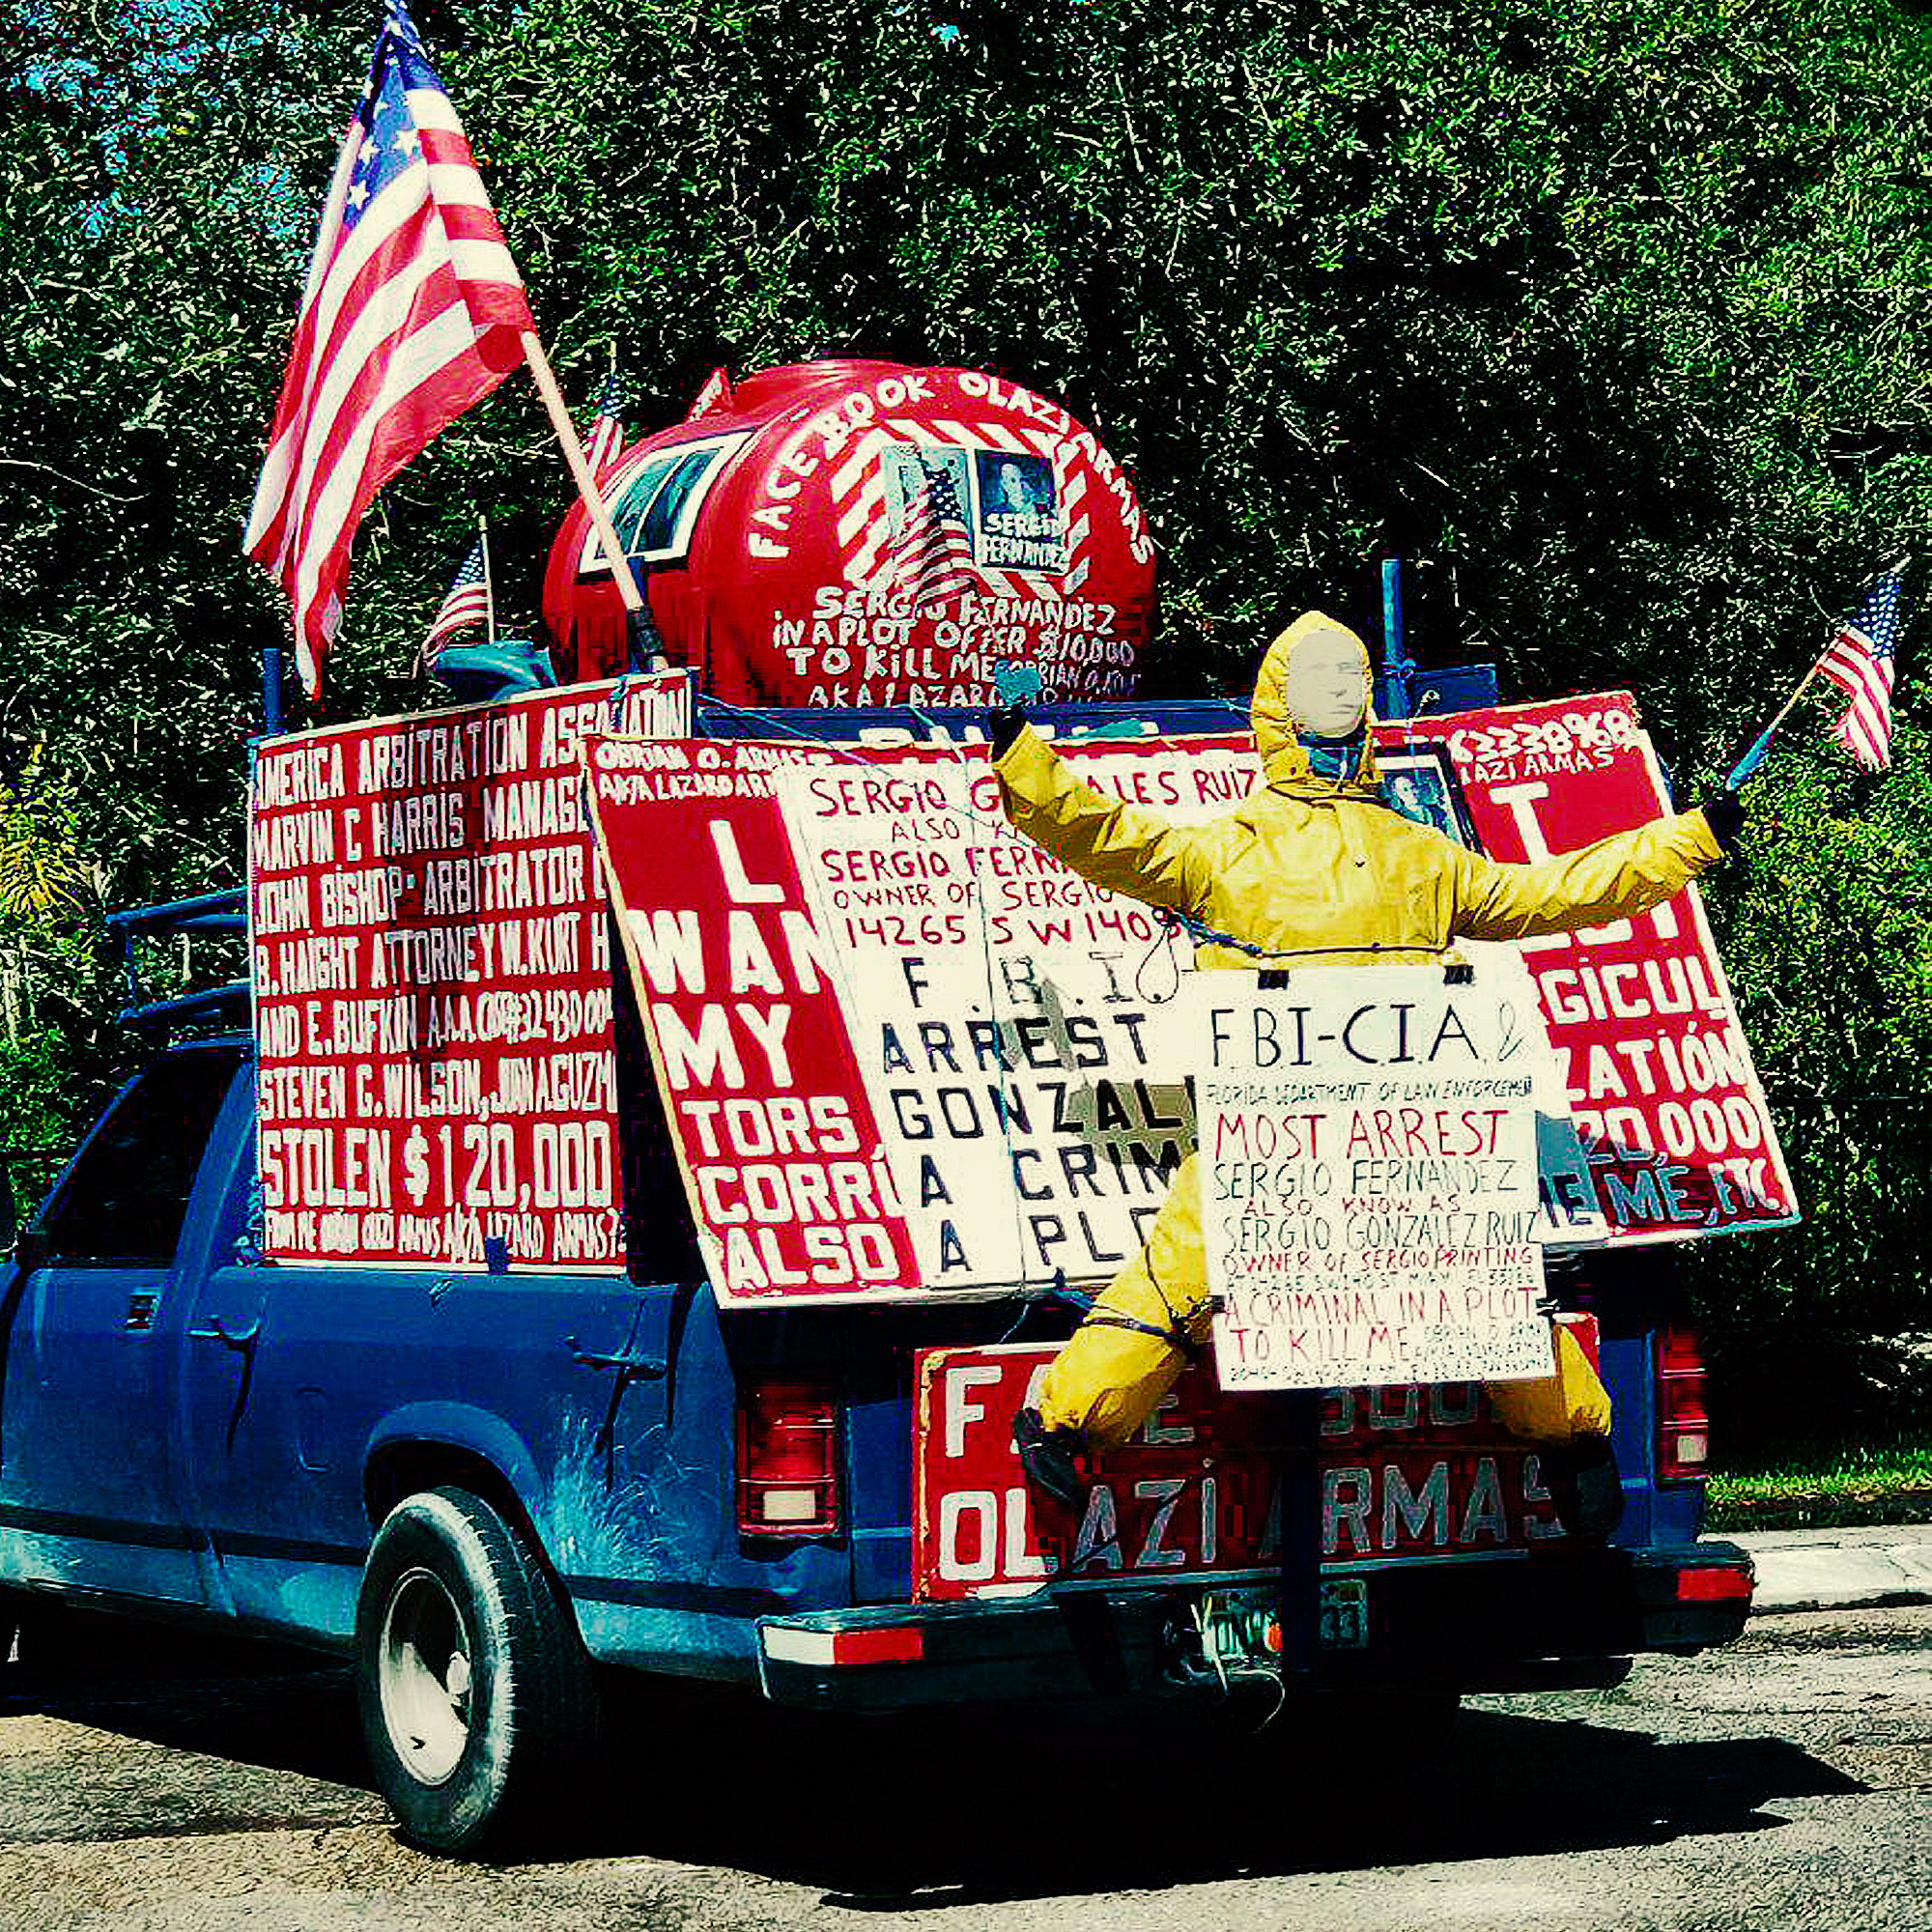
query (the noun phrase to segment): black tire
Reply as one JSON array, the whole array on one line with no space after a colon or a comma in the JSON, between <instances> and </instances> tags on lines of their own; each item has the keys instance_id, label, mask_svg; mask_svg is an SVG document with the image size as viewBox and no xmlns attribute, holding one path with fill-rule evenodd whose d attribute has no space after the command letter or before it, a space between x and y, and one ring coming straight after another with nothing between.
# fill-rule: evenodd
<instances>
[{"instance_id":1,"label":"black tire","mask_svg":"<svg viewBox=\"0 0 1932 1932\"><path fill-rule=\"evenodd\" d=\"M486 1502L462 1489L446 1488L411 1494L384 1519L369 1553L357 1605L355 1646L358 1711L375 1779L407 1839L427 1851L464 1855L535 1830L567 1797L596 1737L596 1694L590 1665L569 1609L527 1541Z\"/></svg>"}]
</instances>

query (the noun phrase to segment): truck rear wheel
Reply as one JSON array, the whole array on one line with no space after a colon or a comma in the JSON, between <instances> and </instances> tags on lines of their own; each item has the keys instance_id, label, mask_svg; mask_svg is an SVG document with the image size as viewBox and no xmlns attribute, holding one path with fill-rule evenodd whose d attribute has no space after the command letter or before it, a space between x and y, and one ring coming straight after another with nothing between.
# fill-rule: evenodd
<instances>
[{"instance_id":1,"label":"truck rear wheel","mask_svg":"<svg viewBox=\"0 0 1932 1932\"><path fill-rule=\"evenodd\" d=\"M357 1605L355 1643L358 1709L372 1769L406 1838L428 1850L462 1854L533 1827L563 1798L595 1735L596 1700L589 1663L566 1604L527 1543L490 1504L469 1492L448 1487L407 1496L384 1520L369 1553Z\"/></svg>"}]
</instances>

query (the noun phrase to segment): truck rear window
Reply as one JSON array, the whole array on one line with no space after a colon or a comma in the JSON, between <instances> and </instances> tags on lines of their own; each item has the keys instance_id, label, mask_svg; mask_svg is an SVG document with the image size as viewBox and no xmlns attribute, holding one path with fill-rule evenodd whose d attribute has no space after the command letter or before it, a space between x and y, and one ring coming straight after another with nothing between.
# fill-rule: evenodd
<instances>
[{"instance_id":1,"label":"truck rear window","mask_svg":"<svg viewBox=\"0 0 1932 1932\"><path fill-rule=\"evenodd\" d=\"M171 1055L154 1065L126 1088L84 1149L48 1213L46 1224L52 1257L60 1264L171 1264L179 1241L191 1187L206 1143L241 1060L240 1049L208 1048Z\"/></svg>"},{"instance_id":2,"label":"truck rear window","mask_svg":"<svg viewBox=\"0 0 1932 1932\"><path fill-rule=\"evenodd\" d=\"M750 433L739 432L650 452L611 481L610 507L613 526L634 562L658 564L680 561L688 551L696 515L724 460L745 444ZM587 537L579 563L580 574L590 574L604 567L594 532Z\"/></svg>"}]
</instances>

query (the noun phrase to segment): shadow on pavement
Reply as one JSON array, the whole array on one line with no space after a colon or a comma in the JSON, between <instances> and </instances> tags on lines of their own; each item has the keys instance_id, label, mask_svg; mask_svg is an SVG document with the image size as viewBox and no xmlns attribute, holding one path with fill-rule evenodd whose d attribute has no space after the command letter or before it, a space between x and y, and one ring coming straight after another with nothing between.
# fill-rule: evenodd
<instances>
[{"instance_id":1,"label":"shadow on pavement","mask_svg":"<svg viewBox=\"0 0 1932 1932\"><path fill-rule=\"evenodd\" d=\"M57 1641L22 1642L21 1659L0 1669L0 1718L31 1717L82 1725L157 1749L101 1781L88 1776L84 1758L71 1776L48 1777L48 1766L60 1753L0 1756L0 1844L68 1840L102 1841L336 1825L359 1816L379 1816L356 1725L349 1672L331 1659L270 1645L64 1611Z\"/></svg>"},{"instance_id":2,"label":"shadow on pavement","mask_svg":"<svg viewBox=\"0 0 1932 1932\"><path fill-rule=\"evenodd\" d=\"M566 1856L645 1856L735 1868L818 1887L845 1908L889 1910L1171 1886L1237 1877L1561 1853L1662 1842L1686 1834L1756 1831L1783 1822L1762 1808L1776 1801L1862 1789L1797 1746L1776 1738L1669 1744L1642 1731L1487 1712L1466 1712L1435 1747L1414 1747L1395 1715L1348 1730L1332 1716L1327 1737L1282 1725L1241 1739L1201 1722L1090 1719L1037 1742L1059 1719L1041 1709L1017 1710L1007 1724L931 1718L842 1721L744 1707L681 1723L666 1702L621 1701L601 1759L599 1801Z\"/></svg>"},{"instance_id":3,"label":"shadow on pavement","mask_svg":"<svg viewBox=\"0 0 1932 1932\"><path fill-rule=\"evenodd\" d=\"M619 1684L611 1693L604 1740L588 1763L589 1788L562 1833L530 1850L545 1860L651 1857L812 1886L847 1909L896 1910L1412 1863L1545 1855L1661 1843L1682 1835L1759 1831L1781 1821L1764 1808L1781 1800L1858 1792L1863 1787L1777 1737L1666 1744L1649 1732L1564 1718L1466 1711L1443 1738L1426 1740L1398 1705L1362 1717L1324 1703L1321 1717L1245 1735L1158 1707L1128 1713L1019 1708L1005 1716L838 1719L775 1710L742 1694ZM64 1719L237 1768L204 1786L162 1830L239 1830L332 1821L345 1804L366 1817L369 1788L346 1669L297 1652L193 1643L144 1670L8 1672L0 1711ZM148 1835L157 1821L130 1791L126 1820L98 1814L89 1837ZM325 1795L304 1780L349 1788Z\"/></svg>"}]
</instances>

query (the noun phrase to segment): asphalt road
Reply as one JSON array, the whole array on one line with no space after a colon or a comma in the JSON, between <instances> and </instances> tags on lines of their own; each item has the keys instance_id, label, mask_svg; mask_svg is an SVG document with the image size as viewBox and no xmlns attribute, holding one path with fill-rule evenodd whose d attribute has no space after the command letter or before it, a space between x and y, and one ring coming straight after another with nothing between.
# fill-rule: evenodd
<instances>
[{"instance_id":1,"label":"asphalt road","mask_svg":"<svg viewBox=\"0 0 1932 1932\"><path fill-rule=\"evenodd\" d=\"M1242 1746L1105 1722L1039 1750L1021 1719L1010 1730L923 1722L864 1728L687 1703L628 1703L595 1768L598 1793L545 1862L481 1868L433 1861L399 1845L365 1784L343 1674L223 1651L177 1655L168 1672L0 1678L0 1928L147 1927L291 1932L457 1927L477 1932L923 1925L939 1932L983 1928L1281 1928L1281 1932L1582 1932L1932 1928L1932 1608L1761 1618L1731 1650L1693 1661L1648 1660L1616 1690L1473 1701L1431 1756L1396 1712L1366 1718L1326 1745L1283 1732Z\"/></svg>"}]
</instances>

